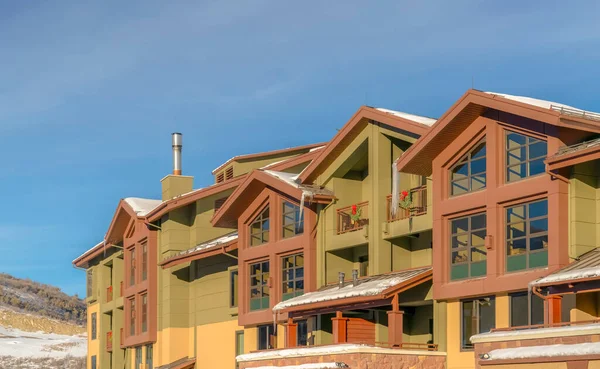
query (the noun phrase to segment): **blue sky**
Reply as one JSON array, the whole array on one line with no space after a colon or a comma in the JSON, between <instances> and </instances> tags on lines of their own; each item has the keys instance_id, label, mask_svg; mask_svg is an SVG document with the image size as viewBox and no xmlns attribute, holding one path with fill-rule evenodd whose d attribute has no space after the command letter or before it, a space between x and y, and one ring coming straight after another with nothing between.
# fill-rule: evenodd
<instances>
[{"instance_id":1,"label":"blue sky","mask_svg":"<svg viewBox=\"0 0 600 369\"><path fill-rule=\"evenodd\" d=\"M235 154L249 153L328 140L363 103L437 118L473 83L475 88L547 99L589 110L600 111L599 92L600 31L598 2L518 1L262 1L44 1L18 2L0 0L0 154L3 159L0 174L3 211L0 216L0 271L59 286L69 294L85 292L84 273L73 268L70 261L102 239L120 197L160 197L160 179L171 170L170 132L184 132L183 173L195 176L196 188L211 183L211 170Z\"/></svg>"}]
</instances>

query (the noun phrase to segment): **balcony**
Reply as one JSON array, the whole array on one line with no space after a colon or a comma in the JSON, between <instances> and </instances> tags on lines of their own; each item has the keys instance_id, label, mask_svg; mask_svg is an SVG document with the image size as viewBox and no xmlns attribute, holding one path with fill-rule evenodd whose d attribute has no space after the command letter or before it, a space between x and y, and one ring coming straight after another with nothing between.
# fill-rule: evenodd
<instances>
[{"instance_id":1,"label":"balcony","mask_svg":"<svg viewBox=\"0 0 600 369\"><path fill-rule=\"evenodd\" d=\"M366 368L418 368L443 369L446 365L446 353L438 352L433 345L413 346L391 348L374 345L350 344L334 344L332 345L308 346L300 348L267 350L240 355L236 358L240 369L248 369L256 367L298 367L303 366L328 368L343 367L351 369Z\"/></svg>"},{"instance_id":2,"label":"balcony","mask_svg":"<svg viewBox=\"0 0 600 369\"><path fill-rule=\"evenodd\" d=\"M369 225L369 211L368 202L362 202L354 205L348 206L337 210L337 233L338 235L350 232L355 232Z\"/></svg>"},{"instance_id":3,"label":"balcony","mask_svg":"<svg viewBox=\"0 0 600 369\"><path fill-rule=\"evenodd\" d=\"M410 200L408 207L398 207L396 214L392 214L392 195L387 195L387 221L391 222L427 214L427 186L420 186L411 189L408 191Z\"/></svg>"},{"instance_id":4,"label":"balcony","mask_svg":"<svg viewBox=\"0 0 600 369\"><path fill-rule=\"evenodd\" d=\"M106 290L106 301L107 303L112 301L113 299L113 288L112 286L108 286Z\"/></svg>"},{"instance_id":5,"label":"balcony","mask_svg":"<svg viewBox=\"0 0 600 369\"><path fill-rule=\"evenodd\" d=\"M561 367L570 368L578 362L586 362L585 368L590 360L598 360L598 355L590 355L589 352L597 352L600 348L600 320L593 321L573 322L497 329L493 329L490 333L479 334L471 337L471 342L474 347L477 368L493 368L498 366L519 364L534 369L542 369L550 367Z\"/></svg>"},{"instance_id":6,"label":"balcony","mask_svg":"<svg viewBox=\"0 0 600 369\"><path fill-rule=\"evenodd\" d=\"M112 331L108 331L106 335L106 351L111 352L113 351L113 348Z\"/></svg>"}]
</instances>

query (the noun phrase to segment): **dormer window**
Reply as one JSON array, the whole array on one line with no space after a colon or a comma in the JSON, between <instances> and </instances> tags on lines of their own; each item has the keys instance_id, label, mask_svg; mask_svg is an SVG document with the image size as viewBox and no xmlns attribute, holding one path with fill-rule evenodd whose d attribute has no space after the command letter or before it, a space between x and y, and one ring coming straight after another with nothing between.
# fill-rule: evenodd
<instances>
[{"instance_id":1,"label":"dormer window","mask_svg":"<svg viewBox=\"0 0 600 369\"><path fill-rule=\"evenodd\" d=\"M250 246L255 246L263 244L269 242L269 207L267 206L252 222L250 225Z\"/></svg>"},{"instance_id":2,"label":"dormer window","mask_svg":"<svg viewBox=\"0 0 600 369\"><path fill-rule=\"evenodd\" d=\"M450 169L450 192L451 196L455 196L483 189L486 187L486 142L483 140L479 142L455 164Z\"/></svg>"},{"instance_id":3,"label":"dormer window","mask_svg":"<svg viewBox=\"0 0 600 369\"><path fill-rule=\"evenodd\" d=\"M544 161L547 155L547 144L545 141L510 131L506 131L506 182L515 182L533 176L544 173L545 169Z\"/></svg>"}]
</instances>

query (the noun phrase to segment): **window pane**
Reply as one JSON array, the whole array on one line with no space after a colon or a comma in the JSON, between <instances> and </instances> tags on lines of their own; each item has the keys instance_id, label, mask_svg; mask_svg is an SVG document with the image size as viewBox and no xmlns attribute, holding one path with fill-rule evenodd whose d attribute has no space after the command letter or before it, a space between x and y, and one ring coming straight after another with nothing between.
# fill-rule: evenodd
<instances>
[{"instance_id":1,"label":"window pane","mask_svg":"<svg viewBox=\"0 0 600 369\"><path fill-rule=\"evenodd\" d=\"M517 255L526 253L526 241L525 237L520 239L514 240L508 242L508 250L507 255Z\"/></svg>"},{"instance_id":2,"label":"window pane","mask_svg":"<svg viewBox=\"0 0 600 369\"><path fill-rule=\"evenodd\" d=\"M471 348L473 347L470 341L470 337L476 332L475 325L476 327L476 320L474 315L473 306L473 301L462 302L462 325L461 340L462 348Z\"/></svg>"},{"instance_id":3,"label":"window pane","mask_svg":"<svg viewBox=\"0 0 600 369\"><path fill-rule=\"evenodd\" d=\"M467 232L466 234L462 234L457 236L453 236L452 239L452 248L468 247L468 238L469 236Z\"/></svg>"},{"instance_id":4,"label":"window pane","mask_svg":"<svg viewBox=\"0 0 600 369\"><path fill-rule=\"evenodd\" d=\"M453 181L451 184L451 191L452 195L457 195L462 194L468 192L469 188L469 179L466 178L461 180Z\"/></svg>"},{"instance_id":5,"label":"window pane","mask_svg":"<svg viewBox=\"0 0 600 369\"><path fill-rule=\"evenodd\" d=\"M486 154L486 146L485 142L484 142L475 147L475 148L472 152L472 158L474 159L484 157Z\"/></svg>"},{"instance_id":6,"label":"window pane","mask_svg":"<svg viewBox=\"0 0 600 369\"><path fill-rule=\"evenodd\" d=\"M495 327L495 299L490 297L489 301L485 300L481 300L480 305L480 325L478 333L483 333L488 332Z\"/></svg>"},{"instance_id":7,"label":"window pane","mask_svg":"<svg viewBox=\"0 0 600 369\"><path fill-rule=\"evenodd\" d=\"M528 297L527 293L519 293L511 295L510 300L510 314L511 322L510 320L511 327L524 326L528 325L528 310L529 312L528 303Z\"/></svg>"},{"instance_id":8,"label":"window pane","mask_svg":"<svg viewBox=\"0 0 600 369\"><path fill-rule=\"evenodd\" d=\"M529 176L532 176L540 174L545 172L545 166L544 159L537 159L539 160L534 160L530 162L529 163Z\"/></svg>"},{"instance_id":9,"label":"window pane","mask_svg":"<svg viewBox=\"0 0 600 369\"><path fill-rule=\"evenodd\" d=\"M452 262L453 264L462 263L468 262L468 252L467 250L463 250L461 251L456 251L452 252Z\"/></svg>"},{"instance_id":10,"label":"window pane","mask_svg":"<svg viewBox=\"0 0 600 369\"><path fill-rule=\"evenodd\" d=\"M463 156L450 170L451 173L450 178L451 195L458 195L477 190L482 189L486 187L486 142L480 142L468 153Z\"/></svg>"},{"instance_id":11,"label":"window pane","mask_svg":"<svg viewBox=\"0 0 600 369\"><path fill-rule=\"evenodd\" d=\"M529 204L528 206L529 214L529 218L536 218L542 216L547 216L548 212L548 205L547 200L543 200L543 201L534 202Z\"/></svg>"},{"instance_id":12,"label":"window pane","mask_svg":"<svg viewBox=\"0 0 600 369\"><path fill-rule=\"evenodd\" d=\"M531 325L539 325L544 323L544 303L542 299L536 295L531 295Z\"/></svg>"},{"instance_id":13,"label":"window pane","mask_svg":"<svg viewBox=\"0 0 600 369\"><path fill-rule=\"evenodd\" d=\"M529 159L533 159L542 157L545 158L547 154L547 146L546 142L540 141L535 142L537 143L532 143L529 147Z\"/></svg>"},{"instance_id":14,"label":"window pane","mask_svg":"<svg viewBox=\"0 0 600 369\"><path fill-rule=\"evenodd\" d=\"M541 218L543 219L534 220L530 222L530 227L529 232L530 234L543 232L547 232L548 230L548 219L546 218Z\"/></svg>"},{"instance_id":15,"label":"window pane","mask_svg":"<svg viewBox=\"0 0 600 369\"><path fill-rule=\"evenodd\" d=\"M485 174L480 174L472 176L471 179L471 191L475 191L486 187L486 174L484 173Z\"/></svg>"},{"instance_id":16,"label":"window pane","mask_svg":"<svg viewBox=\"0 0 600 369\"><path fill-rule=\"evenodd\" d=\"M526 137L517 133L507 132L507 147L508 149L526 144Z\"/></svg>"},{"instance_id":17,"label":"window pane","mask_svg":"<svg viewBox=\"0 0 600 369\"><path fill-rule=\"evenodd\" d=\"M455 234L459 233L466 232L468 231L469 219L468 217L464 217L466 218L462 218L456 219L451 221L452 229L452 233Z\"/></svg>"},{"instance_id":18,"label":"window pane","mask_svg":"<svg viewBox=\"0 0 600 369\"><path fill-rule=\"evenodd\" d=\"M468 163L464 163L466 164L460 164L453 169L452 172L452 180L455 180L464 178L468 176Z\"/></svg>"},{"instance_id":19,"label":"window pane","mask_svg":"<svg viewBox=\"0 0 600 369\"><path fill-rule=\"evenodd\" d=\"M486 213L481 213L457 219L451 220L451 231L460 233L451 236L450 242L451 244L451 261L450 276L451 280L480 276L485 275L487 269L486 264L487 250L485 247L485 240L487 232L486 227Z\"/></svg>"},{"instance_id":20,"label":"window pane","mask_svg":"<svg viewBox=\"0 0 600 369\"><path fill-rule=\"evenodd\" d=\"M471 249L471 261L474 262L485 261L487 256L487 249L484 247L479 247L475 248L475 247Z\"/></svg>"},{"instance_id":21,"label":"window pane","mask_svg":"<svg viewBox=\"0 0 600 369\"><path fill-rule=\"evenodd\" d=\"M482 159L475 160L471 162L471 174L476 174L481 173L486 171L486 162L485 158L480 158Z\"/></svg>"},{"instance_id":22,"label":"window pane","mask_svg":"<svg viewBox=\"0 0 600 369\"><path fill-rule=\"evenodd\" d=\"M513 207L507 209L507 221L508 223L512 223L520 221L523 221L525 218L525 207L526 206L522 205L521 206L517 206Z\"/></svg>"},{"instance_id":23,"label":"window pane","mask_svg":"<svg viewBox=\"0 0 600 369\"><path fill-rule=\"evenodd\" d=\"M517 181L526 177L527 175L527 170L526 172L527 167L526 164L516 164L518 165L511 166L507 168L507 181Z\"/></svg>"}]
</instances>

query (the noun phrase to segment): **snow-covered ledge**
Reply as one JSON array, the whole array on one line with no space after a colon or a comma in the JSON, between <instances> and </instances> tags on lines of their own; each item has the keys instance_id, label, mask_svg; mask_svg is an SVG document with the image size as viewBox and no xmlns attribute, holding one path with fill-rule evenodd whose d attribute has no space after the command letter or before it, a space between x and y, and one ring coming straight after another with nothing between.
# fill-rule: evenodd
<instances>
[{"instance_id":1,"label":"snow-covered ledge","mask_svg":"<svg viewBox=\"0 0 600 369\"><path fill-rule=\"evenodd\" d=\"M567 344L563 344L540 346L535 346L500 349L492 350L482 359L486 360L512 360L521 359L544 358L549 358L575 356L600 355L600 342L592 342L594 343Z\"/></svg>"},{"instance_id":2,"label":"snow-covered ledge","mask_svg":"<svg viewBox=\"0 0 600 369\"><path fill-rule=\"evenodd\" d=\"M470 339L472 344L505 341L526 340L530 340L557 337L571 337L576 336L600 334L600 323L594 323L592 324L567 326L563 327L537 328L507 331L500 331L480 334L472 336Z\"/></svg>"},{"instance_id":3,"label":"snow-covered ledge","mask_svg":"<svg viewBox=\"0 0 600 369\"><path fill-rule=\"evenodd\" d=\"M240 355L236 358L238 362L259 361L263 360L284 359L299 357L304 357L330 355L360 353L371 354L404 355L433 356L446 356L445 352L421 350L410 350L385 348L367 345L355 344L339 344L337 345L327 345L323 346L282 349L269 350Z\"/></svg>"}]
</instances>

